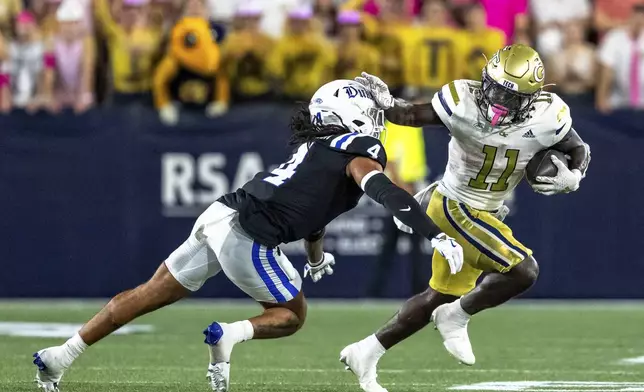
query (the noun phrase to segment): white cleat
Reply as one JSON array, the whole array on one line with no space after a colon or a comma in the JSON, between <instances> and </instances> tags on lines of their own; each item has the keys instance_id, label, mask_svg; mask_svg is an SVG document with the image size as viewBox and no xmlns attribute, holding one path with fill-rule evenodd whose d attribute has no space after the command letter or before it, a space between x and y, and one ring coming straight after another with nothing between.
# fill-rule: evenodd
<instances>
[{"instance_id":1,"label":"white cleat","mask_svg":"<svg viewBox=\"0 0 644 392\"><path fill-rule=\"evenodd\" d=\"M377 383L377 365L379 357L373 355L361 341L350 345L344 348L340 354L340 361L345 364L345 369L351 371L357 376L361 389L366 392L386 392L388 391Z\"/></svg>"},{"instance_id":2,"label":"white cleat","mask_svg":"<svg viewBox=\"0 0 644 392\"><path fill-rule=\"evenodd\" d=\"M233 348L237 341L233 339L233 335L229 324L214 322L203 331L205 338L205 342L209 347L211 361L208 366L207 377L212 391L217 392L226 392L229 390L230 378L230 358Z\"/></svg>"},{"instance_id":3,"label":"white cleat","mask_svg":"<svg viewBox=\"0 0 644 392\"><path fill-rule=\"evenodd\" d=\"M229 390L230 370L230 363L226 362L222 362L218 363L209 365L207 374L207 378L210 384L212 391L217 392L226 392Z\"/></svg>"},{"instance_id":4,"label":"white cleat","mask_svg":"<svg viewBox=\"0 0 644 392\"><path fill-rule=\"evenodd\" d=\"M444 346L449 353L460 362L465 365L472 366L475 362L475 358L469 338L467 330L467 326L469 322L469 318L463 317L454 311L452 307L458 304L445 304L436 308L432 314L431 321L435 323L435 328L439 331L443 339Z\"/></svg>"},{"instance_id":5,"label":"white cleat","mask_svg":"<svg viewBox=\"0 0 644 392\"><path fill-rule=\"evenodd\" d=\"M52 347L38 351L37 353L33 354L34 359L32 363L38 367L35 379L38 387L39 388L46 392L59 392L58 385L66 369L61 363L61 356L64 354L62 346Z\"/></svg>"}]
</instances>

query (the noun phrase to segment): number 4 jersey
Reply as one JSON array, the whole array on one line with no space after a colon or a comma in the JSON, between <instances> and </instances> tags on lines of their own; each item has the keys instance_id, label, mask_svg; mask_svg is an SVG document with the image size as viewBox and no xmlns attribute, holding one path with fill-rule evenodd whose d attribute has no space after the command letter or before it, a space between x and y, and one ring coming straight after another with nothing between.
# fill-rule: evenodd
<instances>
[{"instance_id":1,"label":"number 4 jersey","mask_svg":"<svg viewBox=\"0 0 644 392\"><path fill-rule=\"evenodd\" d=\"M368 135L356 133L349 133L323 138L299 146L289 160L271 172L260 172L240 189L233 193L223 196L219 201L238 211L240 225L253 239L268 247L273 247L305 238L325 228L327 224L341 214L354 208L363 194L362 190L351 177L347 176L346 167L351 160L360 156L376 160L384 169L387 159L383 146L379 140Z\"/></svg>"},{"instance_id":2,"label":"number 4 jersey","mask_svg":"<svg viewBox=\"0 0 644 392\"><path fill-rule=\"evenodd\" d=\"M475 209L493 211L501 207L504 201L523 178L525 168L530 159L538 152L561 141L570 130L572 125L569 108L556 94L543 92L537 100L528 119L522 123L497 126L492 126L480 113L476 98L481 82L466 80L457 80L442 87L432 100L432 106L451 133L452 138L449 144L449 158L444 177L439 186L439 191L447 197L464 203Z\"/></svg>"}]
</instances>

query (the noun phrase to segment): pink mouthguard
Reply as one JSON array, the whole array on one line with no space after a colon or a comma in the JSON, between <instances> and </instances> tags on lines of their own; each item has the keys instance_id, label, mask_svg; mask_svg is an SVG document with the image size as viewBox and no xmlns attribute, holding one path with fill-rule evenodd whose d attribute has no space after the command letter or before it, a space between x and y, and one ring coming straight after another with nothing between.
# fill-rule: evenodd
<instances>
[{"instance_id":1,"label":"pink mouthguard","mask_svg":"<svg viewBox=\"0 0 644 392\"><path fill-rule=\"evenodd\" d=\"M494 115L491 121L491 125L495 126L500 122L500 118L508 115L509 111L507 108L499 105L492 105L491 108Z\"/></svg>"}]
</instances>

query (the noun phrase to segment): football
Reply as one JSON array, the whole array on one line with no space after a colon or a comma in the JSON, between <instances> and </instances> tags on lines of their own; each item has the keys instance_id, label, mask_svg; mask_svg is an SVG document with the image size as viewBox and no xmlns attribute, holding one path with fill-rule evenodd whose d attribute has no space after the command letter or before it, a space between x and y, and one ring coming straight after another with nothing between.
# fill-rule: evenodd
<instances>
[{"instance_id":1,"label":"football","mask_svg":"<svg viewBox=\"0 0 644 392\"><path fill-rule=\"evenodd\" d=\"M540 183L535 179L540 176L552 177L556 175L558 171L558 169L552 161L551 156L555 156L565 164L568 166L568 162L564 153L560 151L550 149L548 150L543 150L534 155L532 159L528 163L525 170L526 179L531 186Z\"/></svg>"}]
</instances>

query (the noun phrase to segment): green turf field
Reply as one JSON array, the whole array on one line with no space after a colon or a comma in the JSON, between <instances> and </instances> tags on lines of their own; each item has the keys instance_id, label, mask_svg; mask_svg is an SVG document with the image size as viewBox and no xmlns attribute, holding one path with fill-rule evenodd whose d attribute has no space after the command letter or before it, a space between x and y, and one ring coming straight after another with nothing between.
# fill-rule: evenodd
<instances>
[{"instance_id":1,"label":"green turf field","mask_svg":"<svg viewBox=\"0 0 644 392\"><path fill-rule=\"evenodd\" d=\"M517 303L479 315L470 323L470 334L478 364L470 368L459 365L444 351L437 332L427 329L388 353L381 362L380 382L391 391L448 391L460 386L461 390L486 390L567 392L586 391L644 391L644 364L619 365L621 359L644 356L644 304ZM201 332L212 320L231 321L252 316L258 308L244 303L191 302L177 305L140 319L138 324L152 324L156 330L150 333L111 337L86 351L62 380L61 391L78 392L121 392L208 391L205 375L208 357ZM232 363L232 392L291 391L342 392L359 390L352 375L344 371L337 360L339 352L345 345L365 336L387 319L396 308L396 304L370 304L312 303L307 324L295 337L272 341L252 341L237 346ZM31 363L31 354L38 349L60 343L62 339L0 336L0 392L36 391L33 379L35 368ZM25 321L82 323L98 309L100 303L0 302L0 321ZM502 384L513 381L583 381L587 383Z\"/></svg>"}]
</instances>

